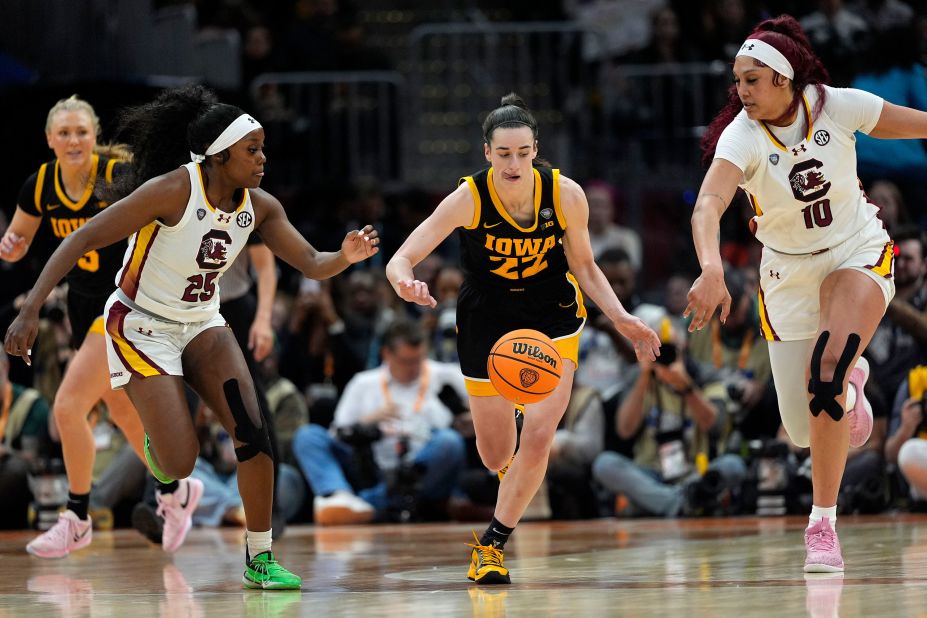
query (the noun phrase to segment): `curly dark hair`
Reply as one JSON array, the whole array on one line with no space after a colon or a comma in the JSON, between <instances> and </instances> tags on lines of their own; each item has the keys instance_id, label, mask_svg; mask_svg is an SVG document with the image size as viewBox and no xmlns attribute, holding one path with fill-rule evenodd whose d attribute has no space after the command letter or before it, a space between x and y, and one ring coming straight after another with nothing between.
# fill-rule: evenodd
<instances>
[{"instance_id":1,"label":"curly dark hair","mask_svg":"<svg viewBox=\"0 0 927 618\"><path fill-rule=\"evenodd\" d=\"M204 154L208 147L233 120L244 113L239 107L220 103L212 91L200 85L190 85L182 87L164 90L151 102L125 109L120 113L116 133L133 151L133 164L130 172L113 184L109 198L113 201L124 197L149 179L166 173L190 161L190 152ZM226 152L215 156L227 156Z\"/></svg>"},{"instance_id":2,"label":"curly dark hair","mask_svg":"<svg viewBox=\"0 0 927 618\"><path fill-rule=\"evenodd\" d=\"M793 99L785 115L787 117L792 115L800 104L802 94L808 85L814 85L818 92L818 99L812 112L812 118L816 119L823 108L826 96L822 85L829 83L829 76L821 61L814 52L808 39L797 20L789 14L761 21L747 38L759 39L773 46L785 56L794 69L793 88ZM710 124L701 140L702 162L707 168L711 163L721 134L744 107L737 93L736 85L732 85L728 92L728 102ZM781 80L785 78L776 73L773 80ZM766 66L758 61L754 62L759 66Z\"/></svg>"}]
</instances>

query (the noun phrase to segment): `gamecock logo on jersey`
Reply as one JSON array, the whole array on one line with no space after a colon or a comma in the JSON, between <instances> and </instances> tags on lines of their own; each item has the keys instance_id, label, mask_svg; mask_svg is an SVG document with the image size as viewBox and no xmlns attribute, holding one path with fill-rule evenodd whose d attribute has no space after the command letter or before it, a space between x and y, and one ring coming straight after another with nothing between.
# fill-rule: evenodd
<instances>
[{"instance_id":1,"label":"gamecock logo on jersey","mask_svg":"<svg viewBox=\"0 0 927 618\"><path fill-rule=\"evenodd\" d=\"M221 230L211 230L202 237L196 260L198 265L205 270L217 270L223 268L227 262L227 251L232 242L230 235L226 232Z\"/></svg>"},{"instance_id":2,"label":"gamecock logo on jersey","mask_svg":"<svg viewBox=\"0 0 927 618\"><path fill-rule=\"evenodd\" d=\"M824 177L822 161L811 159L793 166L789 174L789 180L794 197L798 200L804 202L813 202L826 195L832 184Z\"/></svg>"}]
</instances>

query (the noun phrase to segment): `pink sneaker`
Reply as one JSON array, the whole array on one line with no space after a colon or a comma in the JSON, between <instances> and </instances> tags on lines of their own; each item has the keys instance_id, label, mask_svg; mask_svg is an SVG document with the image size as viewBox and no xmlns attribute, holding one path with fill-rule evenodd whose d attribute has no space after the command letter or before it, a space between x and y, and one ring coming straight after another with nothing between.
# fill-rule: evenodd
<instances>
[{"instance_id":1,"label":"pink sneaker","mask_svg":"<svg viewBox=\"0 0 927 618\"><path fill-rule=\"evenodd\" d=\"M845 571L839 541L836 533L831 526L829 521L826 517L805 530L806 559L803 572L810 573L836 573Z\"/></svg>"},{"instance_id":2,"label":"pink sneaker","mask_svg":"<svg viewBox=\"0 0 927 618\"><path fill-rule=\"evenodd\" d=\"M66 510L59 514L57 522L48 530L29 543L26 547L27 552L40 558L61 558L68 555L72 551L87 547L92 541L92 525L90 517L85 521L81 521L73 511Z\"/></svg>"},{"instance_id":3,"label":"pink sneaker","mask_svg":"<svg viewBox=\"0 0 927 618\"><path fill-rule=\"evenodd\" d=\"M849 446L854 447L860 447L864 445L871 435L873 424L873 415L871 407L864 393L864 386L870 371L868 362L864 357L860 357L851 372L849 381L855 388L855 394L851 389L847 395L847 420L849 424L850 431Z\"/></svg>"},{"instance_id":4,"label":"pink sneaker","mask_svg":"<svg viewBox=\"0 0 927 618\"><path fill-rule=\"evenodd\" d=\"M180 479L178 488L173 494L156 494L158 505L156 513L164 519L164 524L162 536L162 547L166 552L173 553L181 546L192 525L192 516L204 491L204 484L199 480L194 478Z\"/></svg>"}]
</instances>

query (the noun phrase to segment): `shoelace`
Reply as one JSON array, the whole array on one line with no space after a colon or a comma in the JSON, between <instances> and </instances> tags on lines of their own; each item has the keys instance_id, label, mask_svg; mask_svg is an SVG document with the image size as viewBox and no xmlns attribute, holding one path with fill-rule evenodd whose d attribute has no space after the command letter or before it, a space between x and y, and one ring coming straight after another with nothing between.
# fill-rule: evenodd
<instances>
[{"instance_id":1,"label":"shoelace","mask_svg":"<svg viewBox=\"0 0 927 618\"><path fill-rule=\"evenodd\" d=\"M480 562L482 565L503 567L503 552L492 546L481 545L474 531L473 534L476 543L474 544L467 543L466 545L476 550L480 557Z\"/></svg>"},{"instance_id":2,"label":"shoelace","mask_svg":"<svg viewBox=\"0 0 927 618\"><path fill-rule=\"evenodd\" d=\"M814 533L809 536L809 546L814 551L833 551L835 548L835 535L831 532L827 530L821 530L821 531Z\"/></svg>"},{"instance_id":3,"label":"shoelace","mask_svg":"<svg viewBox=\"0 0 927 618\"><path fill-rule=\"evenodd\" d=\"M45 533L45 538L52 541L56 544L69 543L79 530L77 526L72 526L72 521L61 514L56 524ZM74 533L71 532L73 527Z\"/></svg>"},{"instance_id":4,"label":"shoelace","mask_svg":"<svg viewBox=\"0 0 927 618\"><path fill-rule=\"evenodd\" d=\"M284 570L285 570L276 559L271 557L272 558L254 558L248 566L250 569L256 572L269 577Z\"/></svg>"},{"instance_id":5,"label":"shoelace","mask_svg":"<svg viewBox=\"0 0 927 618\"><path fill-rule=\"evenodd\" d=\"M62 514L54 526L47 531L46 535L49 540L54 540L56 544L69 541L72 536L70 531L72 521L66 518Z\"/></svg>"}]
</instances>

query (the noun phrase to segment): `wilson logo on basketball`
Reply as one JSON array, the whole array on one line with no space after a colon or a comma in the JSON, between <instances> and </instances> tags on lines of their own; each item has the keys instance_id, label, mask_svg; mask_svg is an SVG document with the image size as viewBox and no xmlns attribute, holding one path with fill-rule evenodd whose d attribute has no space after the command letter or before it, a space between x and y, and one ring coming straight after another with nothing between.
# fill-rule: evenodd
<instances>
[{"instance_id":1,"label":"wilson logo on basketball","mask_svg":"<svg viewBox=\"0 0 927 618\"><path fill-rule=\"evenodd\" d=\"M553 368L557 368L557 360L549 355L545 354L539 346L524 344L526 343L513 342L512 347L513 354L526 356L540 360L544 362Z\"/></svg>"},{"instance_id":2,"label":"wilson logo on basketball","mask_svg":"<svg viewBox=\"0 0 927 618\"><path fill-rule=\"evenodd\" d=\"M526 368L521 368L519 375L519 379L521 384L523 388L529 388L538 381L539 377L538 372L532 369Z\"/></svg>"}]
</instances>

